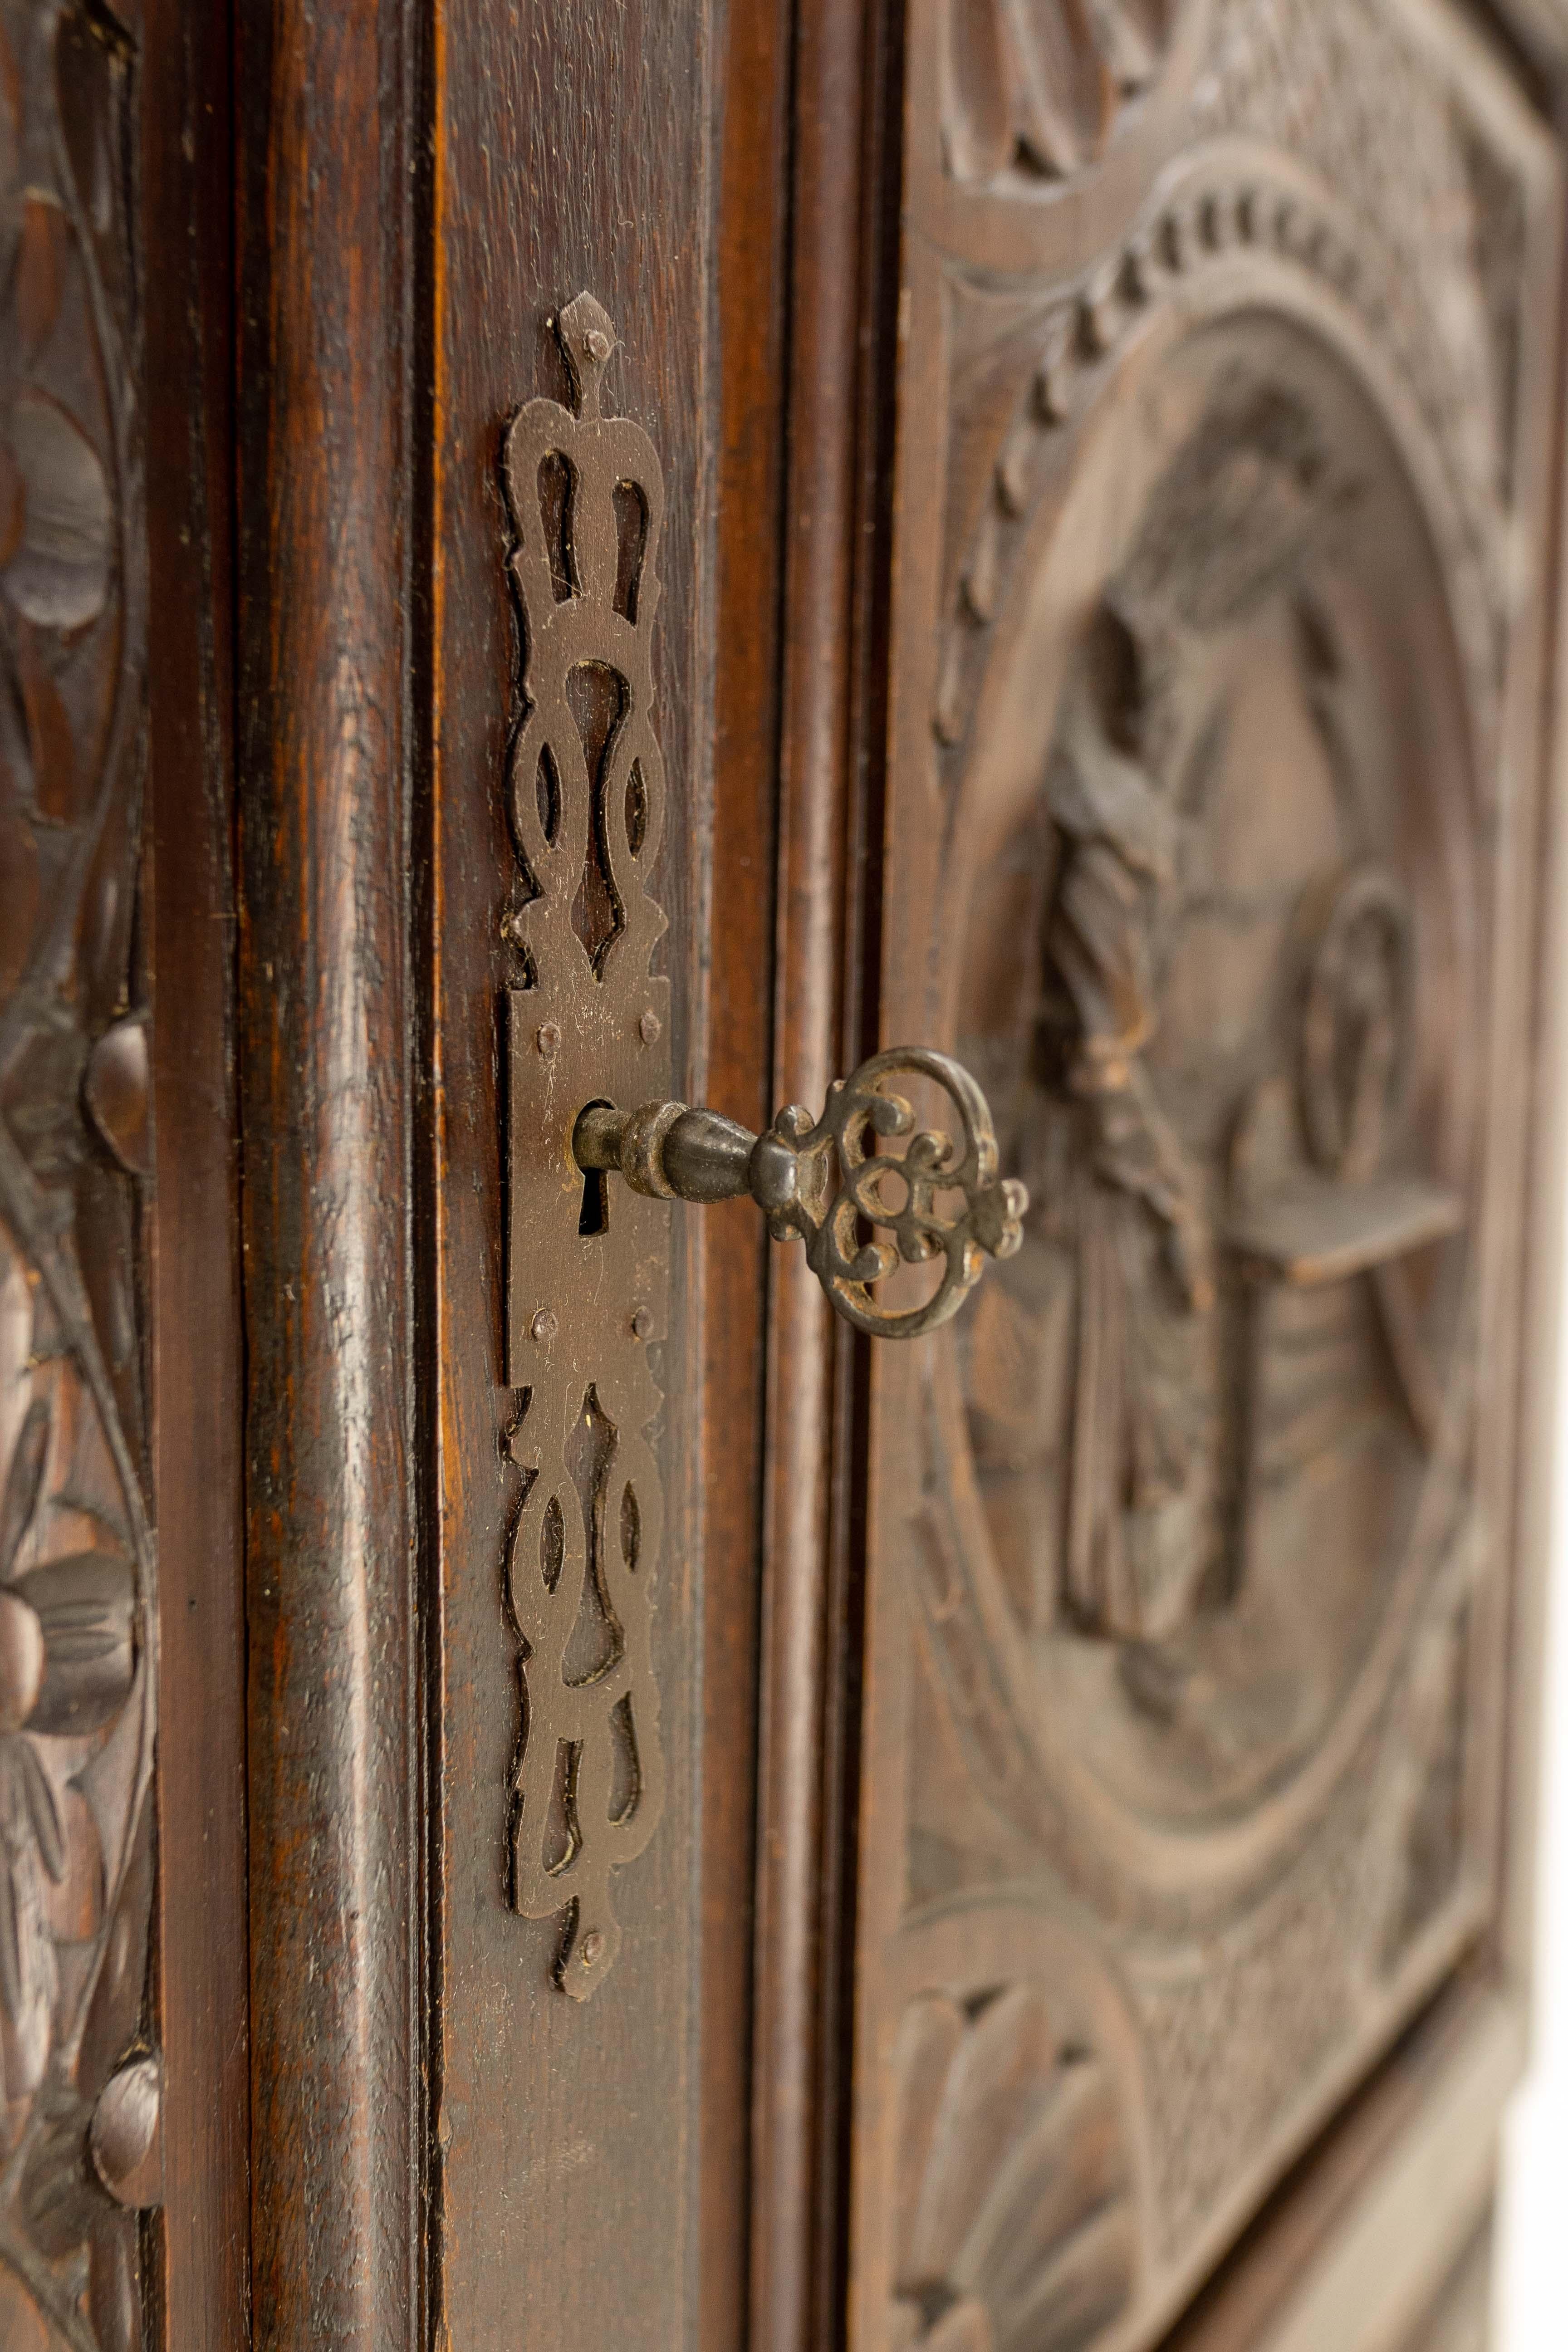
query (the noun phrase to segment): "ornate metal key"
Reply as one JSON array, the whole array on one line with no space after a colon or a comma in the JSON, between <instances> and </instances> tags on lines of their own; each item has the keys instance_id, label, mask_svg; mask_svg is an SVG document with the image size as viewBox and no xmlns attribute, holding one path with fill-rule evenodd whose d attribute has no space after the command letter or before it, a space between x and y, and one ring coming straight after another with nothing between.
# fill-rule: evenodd
<instances>
[{"instance_id":1,"label":"ornate metal key","mask_svg":"<svg viewBox=\"0 0 1568 2352\"><path fill-rule=\"evenodd\" d=\"M809 1264L837 1311L875 1337L909 1339L931 1330L950 1318L982 1274L984 1256L1007 1257L1020 1245L1027 1194L1020 1181L998 1177L995 1139L985 1098L964 1067L944 1055L924 1048L893 1048L867 1060L849 1078L833 1082L820 1119L800 1106L787 1106L763 1137L713 1112L675 1101L651 1102L629 1113L599 1104L586 1108L576 1121L573 1151L584 1172L617 1171L634 1190L649 1197L707 1203L749 1194L765 1213L774 1240L804 1239ZM939 1131L917 1131L901 1157L879 1152L877 1142L910 1134L916 1118L907 1098L883 1089L884 1079L925 1078L943 1090L958 1113L959 1140ZM937 1288L926 1302L903 1309L879 1305L871 1287L902 1263L927 1263L945 1261ZM862 1240L863 1224L890 1234L891 1241Z\"/></svg>"}]
</instances>

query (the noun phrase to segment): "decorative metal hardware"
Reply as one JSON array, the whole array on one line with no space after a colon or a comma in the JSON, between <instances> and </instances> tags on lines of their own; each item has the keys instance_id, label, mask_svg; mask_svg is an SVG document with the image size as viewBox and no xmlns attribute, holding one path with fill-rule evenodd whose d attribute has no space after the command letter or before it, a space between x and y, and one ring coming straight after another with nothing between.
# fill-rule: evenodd
<instances>
[{"instance_id":1,"label":"decorative metal hardware","mask_svg":"<svg viewBox=\"0 0 1568 2352\"><path fill-rule=\"evenodd\" d=\"M710 1110L674 1101L650 1102L626 1114L604 1104L590 1104L577 1118L573 1139L575 1160L584 1173L618 1171L635 1192L704 1204L749 1194L763 1210L774 1240L804 1239L808 1262L836 1310L872 1337L910 1339L950 1319L982 1274L984 1256L1007 1257L1019 1248L1028 1196L1021 1182L998 1177L996 1143L987 1104L975 1081L959 1063L929 1048L894 1048L878 1055L830 1087L820 1119L800 1106L784 1108L763 1137ZM878 1142L910 1134L916 1115L909 1100L882 1084L894 1077L931 1081L947 1096L957 1114L960 1140L935 1129L917 1131L901 1156L879 1151ZM941 1258L942 1272L931 1297L907 1307L879 1304L872 1288L903 1264L931 1264ZM891 1234L891 1241L861 1238L863 1224Z\"/></svg>"},{"instance_id":2,"label":"decorative metal hardware","mask_svg":"<svg viewBox=\"0 0 1568 2352\"><path fill-rule=\"evenodd\" d=\"M563 1991L584 2000L610 1971L622 1941L609 1879L644 1852L664 1811L665 1775L651 1644L653 1592L663 1565L660 1463L646 1434L662 1403L650 1351L667 1334L670 1294L668 1210L639 1199L605 1230L595 1230L569 1151L582 1076L626 1088L670 1086L668 980L650 973L650 956L668 919L647 885L664 827L665 772L652 722L651 640L663 505L662 471L652 441L634 421L601 414L602 380L617 344L614 325L595 299L584 292L553 322L574 390L574 410L543 397L523 405L506 435L503 478L516 541L509 562L522 627L522 713L509 758L509 814L521 876L500 927L521 968L506 992L510 1196L506 1381L520 1396L506 1448L525 1479L507 1559L507 1595L522 1647L523 1722L512 1782L510 1901L525 1916L562 1919L553 1970Z\"/></svg>"},{"instance_id":3,"label":"decorative metal hardware","mask_svg":"<svg viewBox=\"0 0 1568 2352\"><path fill-rule=\"evenodd\" d=\"M585 292L554 320L574 404L536 397L521 409L505 436L503 478L515 541L508 562L521 621L521 714L508 761L508 810L519 875L499 927L518 964L505 993L510 1197L505 1379L519 1401L504 1446L525 1481L508 1545L506 1589L521 1654L521 1730L511 1781L510 1902L524 1916L562 1921L553 1973L563 1990L583 2000L605 1979L621 1946L610 1876L643 1853L661 1818L667 1790L652 1633L665 1519L661 1465L649 1433L660 1412L662 1346L672 1322L670 1203L752 1194L777 1238L799 1237L835 1307L867 1332L910 1338L948 1319L980 1275L984 1255L1006 1255L1020 1243L1024 1188L998 1178L995 1138L983 1094L959 1064L923 1048L881 1054L831 1087L822 1118L787 1108L764 1137L671 1099L670 983L649 968L667 919L649 885L664 827L666 777L652 719L651 638L665 494L657 450L639 425L602 413L604 376L617 346L613 321ZM958 1139L915 1129L915 1108L884 1083L899 1077L947 1096ZM901 1263L931 1266L936 1287L921 1304L874 1295ZM605 1180L616 1170L629 1188L611 1203ZM910 1136L901 1157L879 1148Z\"/></svg>"}]
</instances>

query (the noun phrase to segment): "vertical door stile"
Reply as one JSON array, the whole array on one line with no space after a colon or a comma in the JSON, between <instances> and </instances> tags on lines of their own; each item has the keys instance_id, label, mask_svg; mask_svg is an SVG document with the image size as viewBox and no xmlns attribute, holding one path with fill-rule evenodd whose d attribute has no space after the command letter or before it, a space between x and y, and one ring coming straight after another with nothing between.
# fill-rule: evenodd
<instances>
[{"instance_id":1,"label":"vertical door stile","mask_svg":"<svg viewBox=\"0 0 1568 2352\"><path fill-rule=\"evenodd\" d=\"M760 1132L776 1107L773 1078L780 702L778 632L786 534L784 499L793 0L761 1L729 12L725 44L715 267L720 365L715 536L714 792L708 930L707 1098ZM738 1216L698 1219L705 1297L703 1467L705 1588L703 1932L704 2038L701 2344L729 2348L745 2341L752 2235L752 1993L761 1958L755 1935L758 1835L756 1775L762 1531L766 1486L765 1402L770 1243L760 1220Z\"/></svg>"},{"instance_id":2,"label":"vertical door stile","mask_svg":"<svg viewBox=\"0 0 1568 2352\"><path fill-rule=\"evenodd\" d=\"M153 1113L158 1159L152 1316L160 1602L158 1842L165 2249L160 2290L164 2352L238 2352L250 2342L250 2180L242 1319L237 1099L235 773L233 261L235 222L232 26L226 10L155 0L144 13L141 71L149 555L148 812L153 842Z\"/></svg>"},{"instance_id":3,"label":"vertical door stile","mask_svg":"<svg viewBox=\"0 0 1568 2352\"><path fill-rule=\"evenodd\" d=\"M418 202L418 8L321 9L284 0L242 15L239 42L239 669L240 1073L246 1315L254 2280L257 2339L268 2344L343 2343L391 2352L423 2342L423 1851L414 1156L419 1017L413 955L416 435L413 386L422 368L412 312Z\"/></svg>"},{"instance_id":4,"label":"vertical door stile","mask_svg":"<svg viewBox=\"0 0 1568 2352\"><path fill-rule=\"evenodd\" d=\"M440 1444L433 1800L441 1813L433 1899L441 1979L433 2053L442 2238L436 2323L456 2344L511 2340L522 2326L539 2352L626 2336L658 2346L691 2340L705 2290L734 2316L733 2243L703 2246L715 2208L734 2217L737 2184L704 2180L703 2101L734 2102L742 2019L710 2016L703 1977L705 1931L704 1824L715 1826L714 1900L743 1906L744 1814L704 1777L708 1502L702 1488L704 1309L700 1243L672 1206L586 1180L570 1158L575 1113L588 1102L700 1097L711 844L716 363L711 333L718 68L710 0L605 10L586 0L520 12L510 0L444 0L435 25L432 1004L435 1332Z\"/></svg>"},{"instance_id":5,"label":"vertical door stile","mask_svg":"<svg viewBox=\"0 0 1568 2352\"><path fill-rule=\"evenodd\" d=\"M893 339L888 225L896 217L900 50L896 7L806 3L795 25L786 465L773 1072L773 1100L818 1099L830 1078L877 1043L882 615L888 490L886 358ZM769 1277L767 1463L764 1503L755 2001L752 2326L758 2352L796 2352L836 2340L841 2316L847 2220L845 2152L856 1800L860 1496L867 1349L828 1314L802 1261L775 1252Z\"/></svg>"}]
</instances>

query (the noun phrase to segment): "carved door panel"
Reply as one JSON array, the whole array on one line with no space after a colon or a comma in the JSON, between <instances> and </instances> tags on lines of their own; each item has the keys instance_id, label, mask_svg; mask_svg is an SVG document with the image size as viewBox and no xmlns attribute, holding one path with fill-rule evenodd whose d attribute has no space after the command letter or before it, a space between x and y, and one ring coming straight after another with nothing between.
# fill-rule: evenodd
<instances>
[{"instance_id":1,"label":"carved door panel","mask_svg":"<svg viewBox=\"0 0 1568 2352\"><path fill-rule=\"evenodd\" d=\"M1355 2085L1446 1987L1479 2046L1511 2042L1517 1982L1501 1906L1510 1641L1521 1562L1519 1391L1536 1006L1561 173L1558 156L1499 47L1441 0L1185 0L1075 11L1049 0L913 0L909 11L882 1033L939 1039L980 1076L1030 1206L1023 1248L933 1342L873 1358L858 1931L851 2334L859 2347L1130 2352L1153 2344ZM1485 2192L1479 2177L1428 2277L1369 2286L1346 2327L1413 2328ZM1224 2293L1192 2340L1230 2342Z\"/></svg>"}]
</instances>

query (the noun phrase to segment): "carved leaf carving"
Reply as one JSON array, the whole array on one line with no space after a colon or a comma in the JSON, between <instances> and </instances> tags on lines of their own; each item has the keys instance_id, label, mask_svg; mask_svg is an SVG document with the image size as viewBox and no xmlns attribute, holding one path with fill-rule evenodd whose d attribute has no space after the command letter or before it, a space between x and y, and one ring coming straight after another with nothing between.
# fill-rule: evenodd
<instances>
[{"instance_id":1,"label":"carved leaf carving","mask_svg":"<svg viewBox=\"0 0 1568 2352\"><path fill-rule=\"evenodd\" d=\"M926 1995L906 2011L899 2044L898 2205L893 2343L958 2352L1084 2352L1121 2313L1131 2293L1135 2264L1131 2174L1110 2070L1092 2052L1062 2043L1041 1989L1022 1983L961 2003L943 1994Z\"/></svg>"},{"instance_id":2,"label":"carved leaf carving","mask_svg":"<svg viewBox=\"0 0 1568 2352\"><path fill-rule=\"evenodd\" d=\"M1150 87L1158 74L1173 26L1178 0L948 0L943 116L944 148L949 170L960 182L985 184L1014 176L1027 182L1067 178L1100 156L1123 106Z\"/></svg>"}]
</instances>

